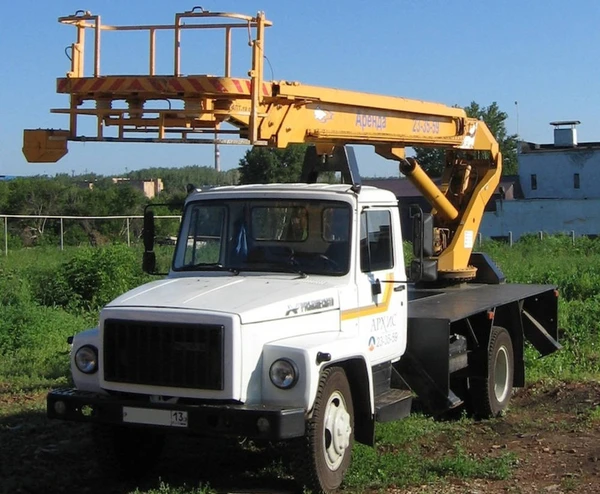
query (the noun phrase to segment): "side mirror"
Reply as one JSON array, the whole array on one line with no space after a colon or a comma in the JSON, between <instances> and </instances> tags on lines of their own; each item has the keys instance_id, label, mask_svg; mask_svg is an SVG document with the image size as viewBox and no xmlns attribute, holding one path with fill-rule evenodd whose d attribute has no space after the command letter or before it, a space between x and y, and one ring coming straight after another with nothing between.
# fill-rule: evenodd
<instances>
[{"instance_id":1,"label":"side mirror","mask_svg":"<svg viewBox=\"0 0 600 494\"><path fill-rule=\"evenodd\" d=\"M413 225L413 253L415 257L420 258L432 257L434 254L434 241L433 216L429 213L425 213L419 208L418 212L412 215Z\"/></svg>"},{"instance_id":2,"label":"side mirror","mask_svg":"<svg viewBox=\"0 0 600 494\"><path fill-rule=\"evenodd\" d=\"M149 274L155 274L156 268L156 257L155 252L151 251L147 251L143 253L142 266L143 271Z\"/></svg>"},{"instance_id":3,"label":"side mirror","mask_svg":"<svg viewBox=\"0 0 600 494\"><path fill-rule=\"evenodd\" d=\"M173 257L174 245L173 239L176 232L180 227L180 222L176 216L158 216L161 220L165 218L170 218L165 222L161 222L158 240L156 237L156 217L153 208L161 206L166 206L170 210L177 208L183 208L183 204L175 203L156 203L148 205L144 208L142 238L144 247L144 251L142 261L142 268L144 272L154 275L167 275L169 271L168 259ZM156 244L158 244L159 255L157 256L154 250Z\"/></svg>"},{"instance_id":4,"label":"side mirror","mask_svg":"<svg viewBox=\"0 0 600 494\"><path fill-rule=\"evenodd\" d=\"M413 252L415 259L411 262L409 278L415 283L422 282L433 282L437 281L438 274L437 267L437 259L434 258L434 226L433 215L429 213L424 213L422 209L417 205L410 205L410 216L412 220L413 238Z\"/></svg>"},{"instance_id":5,"label":"side mirror","mask_svg":"<svg viewBox=\"0 0 600 494\"><path fill-rule=\"evenodd\" d=\"M146 207L144 212L143 223L143 230L142 234L145 252L143 253L142 266L143 271L149 274L154 274L156 270L156 256L154 251L155 227L154 212Z\"/></svg>"},{"instance_id":6,"label":"side mirror","mask_svg":"<svg viewBox=\"0 0 600 494\"><path fill-rule=\"evenodd\" d=\"M154 212L149 209L144 210L143 225L143 237L144 249L148 252L153 251L154 248L155 230Z\"/></svg>"},{"instance_id":7,"label":"side mirror","mask_svg":"<svg viewBox=\"0 0 600 494\"><path fill-rule=\"evenodd\" d=\"M410 266L410 280L416 283L421 282L434 282L438 280L437 260L433 259L428 259L418 260L414 259Z\"/></svg>"}]
</instances>

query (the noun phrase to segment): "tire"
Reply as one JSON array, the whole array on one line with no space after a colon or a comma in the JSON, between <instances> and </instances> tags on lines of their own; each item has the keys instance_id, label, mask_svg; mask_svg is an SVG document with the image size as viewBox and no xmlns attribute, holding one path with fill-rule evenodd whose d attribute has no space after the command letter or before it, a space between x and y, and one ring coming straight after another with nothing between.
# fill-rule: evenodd
<instances>
[{"instance_id":1,"label":"tire","mask_svg":"<svg viewBox=\"0 0 600 494\"><path fill-rule=\"evenodd\" d=\"M332 367L325 370L321 376L312 415L307 424L307 430L298 459L299 463L295 469L296 478L302 486L310 490L313 494L322 493L328 494L334 492L341 484L351 461L351 455L354 439L354 412L350 387L344 370L339 367Z\"/></svg>"},{"instance_id":2,"label":"tire","mask_svg":"<svg viewBox=\"0 0 600 494\"><path fill-rule=\"evenodd\" d=\"M153 469L159 461L165 442L164 435L147 429L104 425L94 425L92 432L98 463L102 471L110 477L124 479L139 478Z\"/></svg>"},{"instance_id":3,"label":"tire","mask_svg":"<svg viewBox=\"0 0 600 494\"><path fill-rule=\"evenodd\" d=\"M484 359L486 375L481 378L471 379L470 388L470 402L476 416L483 419L497 417L507 410L512 394L514 373L514 357L512 341L510 335L507 330L501 327L494 326L491 332L487 349L487 354Z\"/></svg>"}]
</instances>

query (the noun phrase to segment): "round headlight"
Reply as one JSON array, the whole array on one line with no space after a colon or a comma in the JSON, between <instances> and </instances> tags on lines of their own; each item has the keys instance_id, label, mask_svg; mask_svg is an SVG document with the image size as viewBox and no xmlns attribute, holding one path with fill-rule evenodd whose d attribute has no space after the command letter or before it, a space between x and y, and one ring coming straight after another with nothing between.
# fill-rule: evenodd
<instances>
[{"instance_id":1,"label":"round headlight","mask_svg":"<svg viewBox=\"0 0 600 494\"><path fill-rule=\"evenodd\" d=\"M274 361L270 368L269 374L271 382L277 387L283 389L290 389L298 382L298 370L296 364L292 361L288 359L281 359Z\"/></svg>"},{"instance_id":2,"label":"round headlight","mask_svg":"<svg viewBox=\"0 0 600 494\"><path fill-rule=\"evenodd\" d=\"M82 372L88 374L92 374L97 371L98 367L98 353L96 348L90 345L84 345L76 351L74 359L76 367Z\"/></svg>"}]
</instances>

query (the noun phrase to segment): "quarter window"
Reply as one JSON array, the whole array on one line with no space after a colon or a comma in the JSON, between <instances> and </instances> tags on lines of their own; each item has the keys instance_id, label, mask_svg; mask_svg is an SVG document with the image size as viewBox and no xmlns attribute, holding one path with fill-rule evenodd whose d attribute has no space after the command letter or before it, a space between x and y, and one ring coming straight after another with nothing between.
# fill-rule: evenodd
<instances>
[{"instance_id":1,"label":"quarter window","mask_svg":"<svg viewBox=\"0 0 600 494\"><path fill-rule=\"evenodd\" d=\"M360 263L362 272L369 272L390 269L394 267L393 258L391 220L389 211L364 211L361 215Z\"/></svg>"}]
</instances>

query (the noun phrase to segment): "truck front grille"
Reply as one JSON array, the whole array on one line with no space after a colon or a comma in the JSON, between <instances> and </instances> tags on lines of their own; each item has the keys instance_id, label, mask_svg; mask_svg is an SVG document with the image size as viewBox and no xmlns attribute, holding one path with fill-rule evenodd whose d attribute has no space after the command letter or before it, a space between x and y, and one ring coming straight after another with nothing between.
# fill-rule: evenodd
<instances>
[{"instance_id":1,"label":"truck front grille","mask_svg":"<svg viewBox=\"0 0 600 494\"><path fill-rule=\"evenodd\" d=\"M223 326L217 325L161 323L107 319L104 324L104 377L106 381L160 386L217 390L223 390Z\"/></svg>"}]
</instances>

